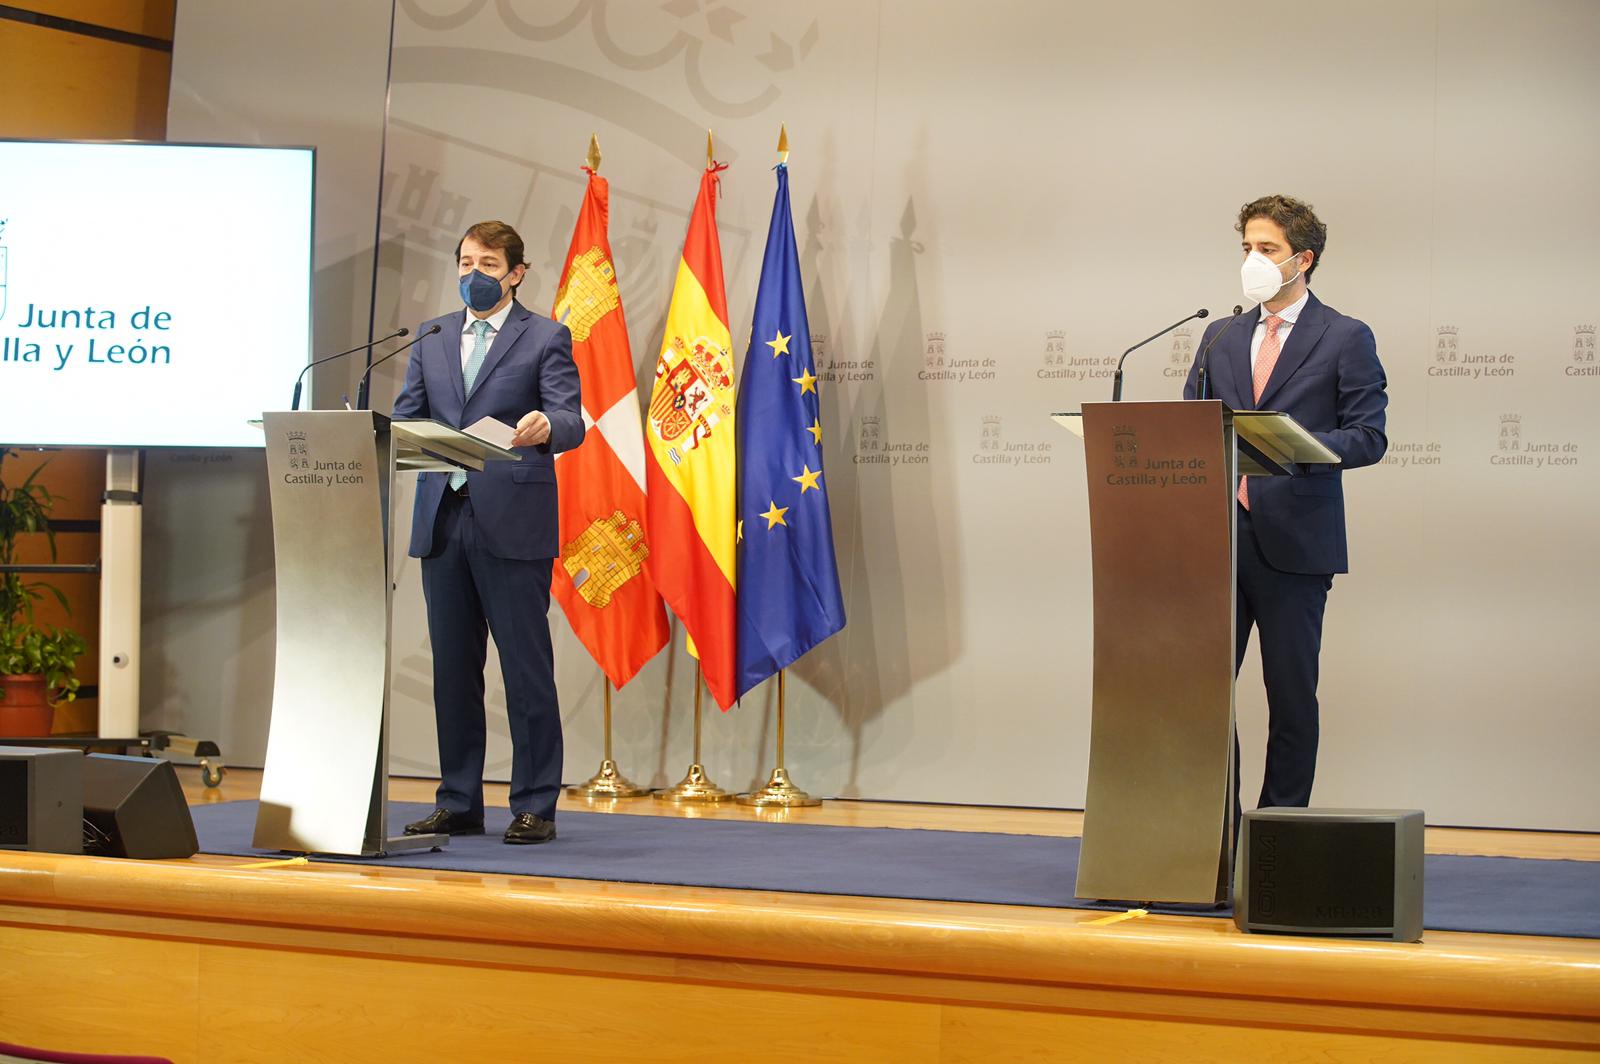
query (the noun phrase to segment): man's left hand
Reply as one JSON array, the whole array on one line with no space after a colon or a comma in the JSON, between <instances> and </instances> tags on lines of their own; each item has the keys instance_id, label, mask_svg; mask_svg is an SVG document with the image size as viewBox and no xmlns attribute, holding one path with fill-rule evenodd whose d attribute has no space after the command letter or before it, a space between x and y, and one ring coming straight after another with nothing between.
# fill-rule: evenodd
<instances>
[{"instance_id":1,"label":"man's left hand","mask_svg":"<svg viewBox=\"0 0 1600 1064\"><path fill-rule=\"evenodd\" d=\"M551 432L551 426L548 418L543 412L535 410L523 416L516 426L516 434L512 442L515 447L535 446L543 444L549 440Z\"/></svg>"}]
</instances>

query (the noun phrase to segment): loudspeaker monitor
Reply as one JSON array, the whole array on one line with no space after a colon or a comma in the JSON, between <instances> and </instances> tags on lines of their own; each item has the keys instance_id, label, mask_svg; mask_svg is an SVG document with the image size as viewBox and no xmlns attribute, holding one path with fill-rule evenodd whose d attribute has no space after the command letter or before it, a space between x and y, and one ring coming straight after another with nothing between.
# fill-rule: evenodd
<instances>
[{"instance_id":1,"label":"loudspeaker monitor","mask_svg":"<svg viewBox=\"0 0 1600 1064\"><path fill-rule=\"evenodd\" d=\"M96 841L88 850L101 855L144 859L187 858L197 853L198 844L191 815L171 762L151 758L110 755L90 755L84 759L83 816Z\"/></svg>"},{"instance_id":2,"label":"loudspeaker monitor","mask_svg":"<svg viewBox=\"0 0 1600 1064\"><path fill-rule=\"evenodd\" d=\"M1422 934L1424 813L1419 810L1365 810L1270 808L1244 813L1236 859L1233 900L1235 925L1246 932L1284 932L1293 934L1385 938L1406 942L1420 940Z\"/></svg>"},{"instance_id":3,"label":"loudspeaker monitor","mask_svg":"<svg viewBox=\"0 0 1600 1064\"><path fill-rule=\"evenodd\" d=\"M76 854L82 852L83 835L82 808L84 755L75 750L0 746L0 849Z\"/></svg>"}]
</instances>

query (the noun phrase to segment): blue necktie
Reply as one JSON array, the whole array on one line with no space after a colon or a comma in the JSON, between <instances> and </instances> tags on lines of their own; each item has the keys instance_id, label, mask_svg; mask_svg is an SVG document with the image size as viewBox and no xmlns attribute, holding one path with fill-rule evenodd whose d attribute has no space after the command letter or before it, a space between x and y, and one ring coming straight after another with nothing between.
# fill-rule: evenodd
<instances>
[{"instance_id":1,"label":"blue necktie","mask_svg":"<svg viewBox=\"0 0 1600 1064\"><path fill-rule=\"evenodd\" d=\"M488 320L478 319L473 322L474 344L463 370L464 388L464 396L470 396L486 357L488 346L486 338L489 328ZM450 474L449 485L452 490L458 491L467 483L467 476L463 471Z\"/></svg>"}]
</instances>

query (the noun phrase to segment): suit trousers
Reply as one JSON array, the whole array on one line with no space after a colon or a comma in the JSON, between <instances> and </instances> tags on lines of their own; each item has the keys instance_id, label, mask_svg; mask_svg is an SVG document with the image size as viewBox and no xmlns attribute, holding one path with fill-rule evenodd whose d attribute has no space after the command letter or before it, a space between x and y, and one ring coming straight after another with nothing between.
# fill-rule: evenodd
<instances>
[{"instance_id":1,"label":"suit trousers","mask_svg":"<svg viewBox=\"0 0 1600 1064\"><path fill-rule=\"evenodd\" d=\"M552 559L516 560L497 557L482 548L470 498L447 489L436 519L432 554L422 559L421 570L433 656L434 698L441 773L436 805L471 818L481 817L484 806L482 780L485 758L485 686L486 636L492 633L499 652L512 750L510 806L513 813L531 812L544 819L553 819L561 782L563 746L548 619Z\"/></svg>"},{"instance_id":2,"label":"suit trousers","mask_svg":"<svg viewBox=\"0 0 1600 1064\"><path fill-rule=\"evenodd\" d=\"M1263 556L1255 536L1249 511L1237 505L1237 572L1236 673L1242 665L1253 628L1259 631L1261 659L1269 712L1265 773L1258 808L1309 806L1314 778L1319 738L1319 709L1317 697L1320 648L1324 611L1333 576L1289 573L1273 568ZM1238 803L1236 775L1234 800L1237 819ZM1239 758L1235 737L1235 763Z\"/></svg>"}]
</instances>

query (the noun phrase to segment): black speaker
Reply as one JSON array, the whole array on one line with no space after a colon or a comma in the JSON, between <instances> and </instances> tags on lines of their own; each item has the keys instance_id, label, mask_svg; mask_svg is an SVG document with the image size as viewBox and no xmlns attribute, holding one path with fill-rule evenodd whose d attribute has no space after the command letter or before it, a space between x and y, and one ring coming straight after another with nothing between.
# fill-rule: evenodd
<instances>
[{"instance_id":1,"label":"black speaker","mask_svg":"<svg viewBox=\"0 0 1600 1064\"><path fill-rule=\"evenodd\" d=\"M77 750L0 746L0 849L76 854L82 852L83 755Z\"/></svg>"},{"instance_id":2,"label":"black speaker","mask_svg":"<svg viewBox=\"0 0 1600 1064\"><path fill-rule=\"evenodd\" d=\"M1235 924L1243 931L1382 938L1411 942L1422 938L1424 812L1417 810L1359 810L1268 808L1244 813L1236 859L1233 899Z\"/></svg>"},{"instance_id":3,"label":"black speaker","mask_svg":"<svg viewBox=\"0 0 1600 1064\"><path fill-rule=\"evenodd\" d=\"M199 850L191 815L172 764L160 759L109 755L88 755L84 760L83 816L86 835L92 838L85 850L99 855L145 859L188 858Z\"/></svg>"}]
</instances>

